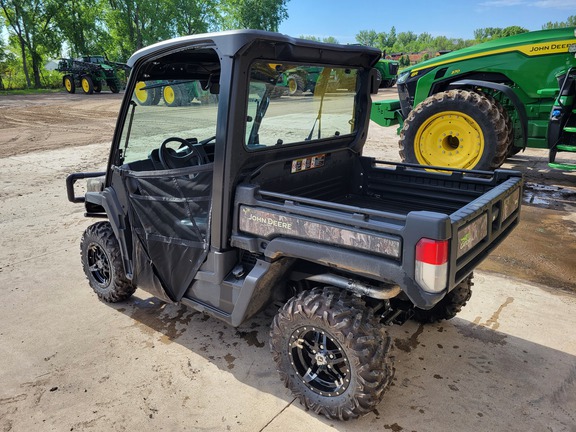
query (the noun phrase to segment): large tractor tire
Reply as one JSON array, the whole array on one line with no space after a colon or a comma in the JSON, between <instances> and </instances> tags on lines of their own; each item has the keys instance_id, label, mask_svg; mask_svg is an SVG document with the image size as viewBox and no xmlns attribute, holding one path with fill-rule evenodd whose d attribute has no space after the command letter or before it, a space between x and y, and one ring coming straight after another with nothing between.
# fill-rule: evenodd
<instances>
[{"instance_id":1,"label":"large tractor tire","mask_svg":"<svg viewBox=\"0 0 576 432\"><path fill-rule=\"evenodd\" d=\"M421 323L434 323L454 318L466 304L471 297L472 293L471 289L473 285L473 275L470 275L459 284L451 291L437 304L431 310L426 310L415 308L412 319Z\"/></svg>"},{"instance_id":2,"label":"large tractor tire","mask_svg":"<svg viewBox=\"0 0 576 432\"><path fill-rule=\"evenodd\" d=\"M509 138L505 120L496 103L482 94L464 90L450 90L430 96L413 109L405 121L401 132L399 144L401 157L404 162L433 166L465 169L490 170L498 168L503 162L508 146Z\"/></svg>"},{"instance_id":3,"label":"large tractor tire","mask_svg":"<svg viewBox=\"0 0 576 432\"><path fill-rule=\"evenodd\" d=\"M88 76L83 76L81 79L81 86L85 94L93 94L94 90L94 85L92 79Z\"/></svg>"},{"instance_id":4,"label":"large tractor tire","mask_svg":"<svg viewBox=\"0 0 576 432\"><path fill-rule=\"evenodd\" d=\"M329 287L302 292L288 301L278 313L272 322L270 345L279 372L284 383L306 408L332 419L347 420L358 417L371 411L377 406L394 375L393 360L390 356L391 340L382 325L362 300L345 291Z\"/></svg>"},{"instance_id":5,"label":"large tractor tire","mask_svg":"<svg viewBox=\"0 0 576 432\"><path fill-rule=\"evenodd\" d=\"M66 74L63 78L63 84L68 93L73 94L75 93L76 87L75 82L72 76Z\"/></svg>"},{"instance_id":6,"label":"large tractor tire","mask_svg":"<svg viewBox=\"0 0 576 432\"><path fill-rule=\"evenodd\" d=\"M116 93L115 94L120 92L120 87L115 83L111 83L110 85L109 83L109 88L112 93Z\"/></svg>"},{"instance_id":7,"label":"large tractor tire","mask_svg":"<svg viewBox=\"0 0 576 432\"><path fill-rule=\"evenodd\" d=\"M484 94L498 109L502 116L505 122L506 132L505 131L506 139L506 149L501 156L501 162L500 164L504 162L506 158L512 156L522 149L514 146L514 126L512 120L510 116L504 107L490 95Z\"/></svg>"},{"instance_id":8,"label":"large tractor tire","mask_svg":"<svg viewBox=\"0 0 576 432\"><path fill-rule=\"evenodd\" d=\"M304 80L300 76L296 74L292 74L287 78L288 94L291 96L299 95L305 91L305 84Z\"/></svg>"},{"instance_id":9,"label":"large tractor tire","mask_svg":"<svg viewBox=\"0 0 576 432\"><path fill-rule=\"evenodd\" d=\"M81 258L84 270L90 285L99 298L104 301L114 303L128 299L134 292L136 288L126 276L123 267L119 245L111 226L109 222L97 222L86 229L81 241Z\"/></svg>"},{"instance_id":10,"label":"large tractor tire","mask_svg":"<svg viewBox=\"0 0 576 432\"><path fill-rule=\"evenodd\" d=\"M162 91L162 95L165 105L171 107L177 107L182 105L183 99L181 92L179 87L169 86L170 85L163 87Z\"/></svg>"}]
</instances>

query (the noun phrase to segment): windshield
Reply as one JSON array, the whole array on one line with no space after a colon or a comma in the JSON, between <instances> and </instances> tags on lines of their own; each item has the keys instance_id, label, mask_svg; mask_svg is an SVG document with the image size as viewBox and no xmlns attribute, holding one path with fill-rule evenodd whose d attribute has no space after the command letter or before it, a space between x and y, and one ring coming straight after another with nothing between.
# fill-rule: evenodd
<instances>
[{"instance_id":1,"label":"windshield","mask_svg":"<svg viewBox=\"0 0 576 432\"><path fill-rule=\"evenodd\" d=\"M205 80L175 80L167 81L153 80L137 82L132 98L132 103L124 127L120 145L123 150L123 161L128 164L137 161L150 161L153 165L142 169L159 169L174 168L175 166L159 166L157 153L162 144L171 138L175 138L166 144L169 148L169 152L177 158L179 152L186 154L189 146L201 146L212 141L216 134L216 126L218 95L214 94L217 88Z\"/></svg>"},{"instance_id":2,"label":"windshield","mask_svg":"<svg viewBox=\"0 0 576 432\"><path fill-rule=\"evenodd\" d=\"M260 150L275 146L299 143L354 133L356 129L355 120L355 101L357 82L357 69L310 65L281 64L258 61L253 64L250 71L250 81L247 112L247 121L245 143L248 150Z\"/></svg>"}]
</instances>

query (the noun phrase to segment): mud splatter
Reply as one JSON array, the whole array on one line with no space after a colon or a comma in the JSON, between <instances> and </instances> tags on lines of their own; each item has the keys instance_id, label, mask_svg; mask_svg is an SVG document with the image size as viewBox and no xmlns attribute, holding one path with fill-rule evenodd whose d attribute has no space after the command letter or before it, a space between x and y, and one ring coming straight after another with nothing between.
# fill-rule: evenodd
<instances>
[{"instance_id":1,"label":"mud splatter","mask_svg":"<svg viewBox=\"0 0 576 432\"><path fill-rule=\"evenodd\" d=\"M235 359L236 361L236 357L230 354L228 354L224 356L225 361L226 359L228 369L233 369L235 365L234 364Z\"/></svg>"},{"instance_id":2,"label":"mud splatter","mask_svg":"<svg viewBox=\"0 0 576 432\"><path fill-rule=\"evenodd\" d=\"M413 335L409 339L405 339L395 338L395 344L397 348L408 353L419 346L418 338L424 330L424 326L421 324Z\"/></svg>"},{"instance_id":3,"label":"mud splatter","mask_svg":"<svg viewBox=\"0 0 576 432\"><path fill-rule=\"evenodd\" d=\"M236 336L237 336L243 339L247 342L249 346L255 346L259 348L261 348L265 346L265 342L260 342L257 337L259 333L255 330L250 332L236 331Z\"/></svg>"}]
</instances>

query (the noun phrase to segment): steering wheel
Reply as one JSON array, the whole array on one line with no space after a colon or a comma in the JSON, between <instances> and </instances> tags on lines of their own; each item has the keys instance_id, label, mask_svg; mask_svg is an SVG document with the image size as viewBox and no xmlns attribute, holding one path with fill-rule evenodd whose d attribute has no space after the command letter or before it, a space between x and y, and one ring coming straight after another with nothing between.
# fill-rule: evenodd
<instances>
[{"instance_id":1,"label":"steering wheel","mask_svg":"<svg viewBox=\"0 0 576 432\"><path fill-rule=\"evenodd\" d=\"M158 152L158 155L160 162L164 169L172 169L186 167L194 165L201 165L204 161L202 156L199 150L193 146L190 142L185 139L177 137L169 137L161 145ZM177 142L181 144L180 149L188 148L188 151L181 153L167 146L171 142ZM196 156L196 163L194 164L190 163L190 160Z\"/></svg>"}]
</instances>

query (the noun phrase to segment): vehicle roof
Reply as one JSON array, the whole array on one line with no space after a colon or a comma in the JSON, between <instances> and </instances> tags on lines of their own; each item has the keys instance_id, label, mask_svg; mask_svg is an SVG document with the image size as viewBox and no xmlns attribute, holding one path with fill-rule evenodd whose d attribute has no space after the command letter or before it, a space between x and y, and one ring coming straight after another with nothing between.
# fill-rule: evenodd
<instances>
[{"instance_id":1,"label":"vehicle roof","mask_svg":"<svg viewBox=\"0 0 576 432\"><path fill-rule=\"evenodd\" d=\"M184 47L205 42L215 45L218 52L222 55L232 57L251 44L257 41L263 41L275 43L288 43L288 44L319 49L329 49L333 51L340 51L344 53L357 53L366 54L369 58L373 58L372 64L376 63L381 54L377 49L361 45L348 45L332 44L296 38L278 33L259 30L233 30L221 32L200 34L180 37L160 42L141 49L133 54L127 62L128 66L133 67L137 61L144 57L147 57L156 53L166 52L179 47Z\"/></svg>"}]
</instances>

